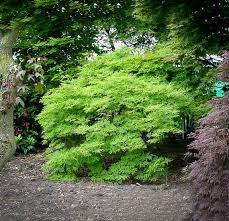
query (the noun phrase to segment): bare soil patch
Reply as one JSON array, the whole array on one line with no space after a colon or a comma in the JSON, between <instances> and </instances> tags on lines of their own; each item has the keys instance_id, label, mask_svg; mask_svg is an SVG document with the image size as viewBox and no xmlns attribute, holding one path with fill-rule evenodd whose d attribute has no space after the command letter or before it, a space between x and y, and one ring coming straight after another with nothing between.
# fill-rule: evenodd
<instances>
[{"instance_id":1,"label":"bare soil patch","mask_svg":"<svg viewBox=\"0 0 229 221\"><path fill-rule=\"evenodd\" d=\"M42 172L41 167L44 162L33 155L25 157L17 157L7 164L0 174L0 221L182 221L191 211L191 204L190 191L187 184L155 185L141 185L137 184L121 185L115 185L99 184L86 181L82 181L77 183L57 182L49 181Z\"/></svg>"}]
</instances>

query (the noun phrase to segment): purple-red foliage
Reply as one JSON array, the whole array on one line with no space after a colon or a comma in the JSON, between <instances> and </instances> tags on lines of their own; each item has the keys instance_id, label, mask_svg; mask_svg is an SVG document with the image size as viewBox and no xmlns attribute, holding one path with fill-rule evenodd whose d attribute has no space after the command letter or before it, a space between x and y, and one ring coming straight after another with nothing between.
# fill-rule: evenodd
<instances>
[{"instance_id":1,"label":"purple-red foliage","mask_svg":"<svg viewBox=\"0 0 229 221\"><path fill-rule=\"evenodd\" d=\"M223 98L214 98L211 103L213 108L211 113L200 121L200 128L191 136L195 139L190 145L190 149L194 149L198 151L199 159L192 164L191 179L193 186L194 206L192 218L192 221L229 221L229 127L229 95L227 91ZM218 76L219 80L229 81L229 52L224 53L224 59L220 67L220 72Z\"/></svg>"}]
</instances>

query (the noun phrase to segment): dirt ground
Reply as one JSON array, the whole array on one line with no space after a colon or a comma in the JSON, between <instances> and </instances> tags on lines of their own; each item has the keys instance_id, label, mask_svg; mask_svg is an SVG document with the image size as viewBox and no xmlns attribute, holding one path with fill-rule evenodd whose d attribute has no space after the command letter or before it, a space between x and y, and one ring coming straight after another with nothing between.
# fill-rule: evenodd
<instances>
[{"instance_id":1,"label":"dirt ground","mask_svg":"<svg viewBox=\"0 0 229 221\"><path fill-rule=\"evenodd\" d=\"M43 161L33 155L26 157L17 157L7 164L0 174L0 221L180 221L190 213L191 209L191 201L189 188L186 184L156 185L142 185L138 184L120 185L111 185L99 184L86 181L82 181L77 183L55 182L47 180L41 169Z\"/></svg>"}]
</instances>

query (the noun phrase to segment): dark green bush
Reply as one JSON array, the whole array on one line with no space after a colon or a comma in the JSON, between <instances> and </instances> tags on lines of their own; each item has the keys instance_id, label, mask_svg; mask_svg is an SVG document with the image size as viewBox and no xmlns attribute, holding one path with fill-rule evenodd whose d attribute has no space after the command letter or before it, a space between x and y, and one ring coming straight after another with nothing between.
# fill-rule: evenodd
<instances>
[{"instance_id":1,"label":"dark green bush","mask_svg":"<svg viewBox=\"0 0 229 221\"><path fill-rule=\"evenodd\" d=\"M41 134L41 127L35 118L37 114L41 111L42 107L41 103L39 101L41 94L33 90L23 94L24 106L19 105L15 108L14 115L14 132L16 137L16 141L17 153L21 153L26 154L32 152L38 151L42 147Z\"/></svg>"},{"instance_id":2,"label":"dark green bush","mask_svg":"<svg viewBox=\"0 0 229 221\"><path fill-rule=\"evenodd\" d=\"M92 180L115 182L120 183L131 178L142 181L158 181L167 174L170 158L155 155L150 152L150 147L161 142L170 134L182 134L182 116L186 114L195 116L199 114L199 107L189 93L172 83L165 82L164 77L146 75L154 68L151 58L141 55L132 55L130 51L122 50L121 51L100 57L84 66L79 74L79 78L63 84L57 89L53 90L44 97L43 101L45 106L38 118L44 130L44 139L49 143L48 158L46 169L50 174L51 179L60 179L75 180L77 171L82 167L86 167ZM109 166L104 165L104 159L110 159L111 162Z\"/></svg>"}]
</instances>

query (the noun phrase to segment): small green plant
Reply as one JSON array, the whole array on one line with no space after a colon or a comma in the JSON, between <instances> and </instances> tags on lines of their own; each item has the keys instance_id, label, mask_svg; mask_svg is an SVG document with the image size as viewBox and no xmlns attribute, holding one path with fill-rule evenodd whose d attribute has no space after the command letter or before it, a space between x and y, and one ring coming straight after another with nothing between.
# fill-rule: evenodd
<instances>
[{"instance_id":1,"label":"small green plant","mask_svg":"<svg viewBox=\"0 0 229 221\"><path fill-rule=\"evenodd\" d=\"M34 150L35 148L36 139L33 137L32 136L22 137L22 135L17 135L19 136L15 136L16 140L16 144L18 152L25 154L26 154L30 151Z\"/></svg>"},{"instance_id":2,"label":"small green plant","mask_svg":"<svg viewBox=\"0 0 229 221\"><path fill-rule=\"evenodd\" d=\"M171 159L153 154L151 150L153 146L161 142L171 134L182 134L182 116L187 115L195 116L199 110L199 106L188 92L172 83L165 82L164 78L140 74L144 67L151 68L145 63L150 62L147 57L134 56L128 51L123 50L109 55L102 56L84 66L79 74L79 78L66 83L46 95L43 100L44 108L38 118L43 128L45 141L49 143L48 156L48 161L45 167L52 179L63 179L72 180L76 179L76 173L83 167L87 168L91 179L97 181L115 182L120 183L132 178L143 181L157 181L166 176ZM139 74L132 70L140 70ZM105 164L108 159L109 165Z\"/></svg>"}]
</instances>

